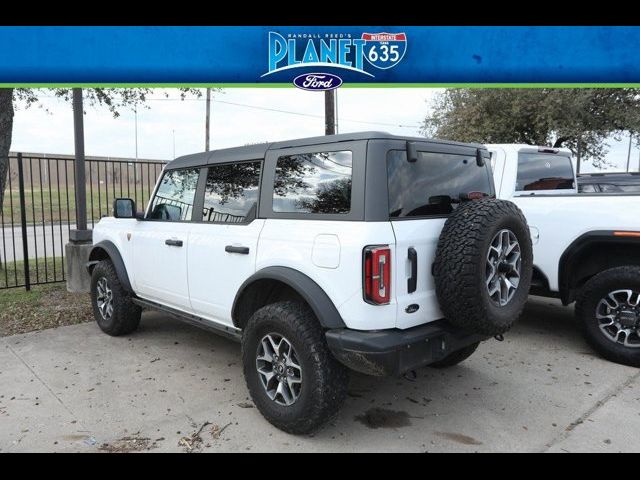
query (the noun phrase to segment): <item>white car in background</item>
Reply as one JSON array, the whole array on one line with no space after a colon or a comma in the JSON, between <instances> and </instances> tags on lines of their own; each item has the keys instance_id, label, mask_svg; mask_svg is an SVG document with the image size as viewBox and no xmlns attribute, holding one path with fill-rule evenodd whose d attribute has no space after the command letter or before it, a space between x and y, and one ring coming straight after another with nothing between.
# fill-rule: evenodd
<instances>
[{"instance_id":1,"label":"white car in background","mask_svg":"<svg viewBox=\"0 0 640 480\"><path fill-rule=\"evenodd\" d=\"M531 294L560 298L565 305L576 301L576 315L590 344L605 357L613 361L638 367L640 363L640 196L636 194L579 193L570 150L514 144L486 145L490 152L495 185L498 198L512 201L523 211L530 228L534 251L534 267Z\"/></svg>"}]
</instances>

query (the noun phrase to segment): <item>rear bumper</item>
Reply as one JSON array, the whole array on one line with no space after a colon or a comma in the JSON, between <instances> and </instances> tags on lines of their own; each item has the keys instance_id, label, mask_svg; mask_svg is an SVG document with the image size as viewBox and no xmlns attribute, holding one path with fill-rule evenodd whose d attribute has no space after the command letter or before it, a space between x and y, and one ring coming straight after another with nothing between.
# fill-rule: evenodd
<instances>
[{"instance_id":1,"label":"rear bumper","mask_svg":"<svg viewBox=\"0 0 640 480\"><path fill-rule=\"evenodd\" d=\"M325 332L329 348L337 359L346 366L356 371L370 375L381 376L391 376L400 375L408 371L440 360L449 354L473 343L485 340L486 336L464 333L444 320L440 320L406 330L395 329L376 331L361 331L346 329L335 329Z\"/></svg>"}]
</instances>

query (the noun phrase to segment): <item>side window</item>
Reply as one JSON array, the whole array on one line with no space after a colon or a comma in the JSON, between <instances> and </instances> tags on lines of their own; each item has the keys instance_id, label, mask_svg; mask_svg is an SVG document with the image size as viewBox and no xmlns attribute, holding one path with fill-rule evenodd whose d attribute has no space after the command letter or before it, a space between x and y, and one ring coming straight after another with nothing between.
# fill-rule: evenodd
<instances>
[{"instance_id":1,"label":"side window","mask_svg":"<svg viewBox=\"0 0 640 480\"><path fill-rule=\"evenodd\" d=\"M199 169L186 169L182 170L172 170L165 172L153 200L148 218L157 220L172 221L190 221L192 217L195 193L199 175Z\"/></svg>"},{"instance_id":2,"label":"side window","mask_svg":"<svg viewBox=\"0 0 640 480\"><path fill-rule=\"evenodd\" d=\"M351 208L352 168L352 151L337 151L335 152L323 152L282 156L277 159L274 185L273 212L334 214L348 214Z\"/></svg>"},{"instance_id":3,"label":"side window","mask_svg":"<svg viewBox=\"0 0 640 480\"><path fill-rule=\"evenodd\" d=\"M539 153L519 153L518 158L518 167L515 191L555 190L570 189L574 188L573 166L569 157L562 155Z\"/></svg>"},{"instance_id":4,"label":"side window","mask_svg":"<svg viewBox=\"0 0 640 480\"><path fill-rule=\"evenodd\" d=\"M392 150L387 153L387 171L389 211L389 218L415 217L450 214L459 203L460 196L478 192L488 195L493 195L493 185L488 162L483 166L478 166L475 157L453 154L418 152L418 160L412 163L407 161L406 151Z\"/></svg>"},{"instance_id":5,"label":"side window","mask_svg":"<svg viewBox=\"0 0 640 480\"><path fill-rule=\"evenodd\" d=\"M203 217L203 221L210 222L235 223L241 223L256 212L259 193L259 186L261 167L261 161L217 165L209 167L205 189Z\"/></svg>"}]
</instances>

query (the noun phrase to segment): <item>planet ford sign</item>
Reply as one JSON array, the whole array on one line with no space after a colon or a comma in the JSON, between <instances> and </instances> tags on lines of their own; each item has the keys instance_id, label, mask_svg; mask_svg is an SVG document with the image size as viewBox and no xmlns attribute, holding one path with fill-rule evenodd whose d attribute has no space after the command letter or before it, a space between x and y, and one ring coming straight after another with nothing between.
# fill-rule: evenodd
<instances>
[{"instance_id":1,"label":"planet ford sign","mask_svg":"<svg viewBox=\"0 0 640 480\"><path fill-rule=\"evenodd\" d=\"M286 36L280 33L271 31L268 38L268 71L261 76L265 77L278 72L306 68L328 68L353 72L374 78L376 70L387 70L399 64L405 55L407 47L407 37L405 33L371 33L363 32L359 37L351 33L331 32L319 34L299 33L287 33ZM292 81L296 87L306 90L325 91L337 88L343 83L341 78L334 73L306 73L295 76Z\"/></svg>"}]
</instances>

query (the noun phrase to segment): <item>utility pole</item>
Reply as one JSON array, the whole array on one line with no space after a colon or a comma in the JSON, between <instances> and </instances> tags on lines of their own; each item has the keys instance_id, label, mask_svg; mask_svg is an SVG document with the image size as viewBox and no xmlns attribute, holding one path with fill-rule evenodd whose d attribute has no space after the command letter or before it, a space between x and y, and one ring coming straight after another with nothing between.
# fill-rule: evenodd
<instances>
[{"instance_id":1,"label":"utility pole","mask_svg":"<svg viewBox=\"0 0 640 480\"><path fill-rule=\"evenodd\" d=\"M134 107L135 127L135 158L137 162L138 160L138 135L137 110L137 106Z\"/></svg>"},{"instance_id":2,"label":"utility pole","mask_svg":"<svg viewBox=\"0 0 640 480\"><path fill-rule=\"evenodd\" d=\"M333 135L336 133L335 128L335 90L326 90L325 93L325 135Z\"/></svg>"},{"instance_id":3,"label":"utility pole","mask_svg":"<svg viewBox=\"0 0 640 480\"><path fill-rule=\"evenodd\" d=\"M335 133L338 134L339 132L339 113L338 108L339 104L338 93L337 88L334 92L335 98L334 97L335 105Z\"/></svg>"},{"instance_id":4,"label":"utility pole","mask_svg":"<svg viewBox=\"0 0 640 480\"><path fill-rule=\"evenodd\" d=\"M74 129L75 155L74 168L75 166L75 177L76 181L74 187L75 191L76 213L76 230L80 232L87 230L86 199L85 155L84 146L83 107L82 88L73 88L73 107Z\"/></svg>"},{"instance_id":5,"label":"utility pole","mask_svg":"<svg viewBox=\"0 0 640 480\"><path fill-rule=\"evenodd\" d=\"M577 162L576 175L580 175L581 159L581 137L579 137L577 143Z\"/></svg>"},{"instance_id":6,"label":"utility pole","mask_svg":"<svg viewBox=\"0 0 640 480\"><path fill-rule=\"evenodd\" d=\"M630 167L630 158L632 143L632 135L630 131L629 136L629 138L628 155L626 167L626 173L629 173Z\"/></svg>"},{"instance_id":7,"label":"utility pole","mask_svg":"<svg viewBox=\"0 0 640 480\"><path fill-rule=\"evenodd\" d=\"M74 186L75 194L75 210L76 222L75 229L70 230L69 241L65 247L65 255L67 274L66 280L68 291L74 293L89 292L91 279L85 267L92 247L92 231L87 228L85 158L83 116L83 94L81 88L73 88L73 110L75 154L74 164L75 178Z\"/></svg>"},{"instance_id":8,"label":"utility pole","mask_svg":"<svg viewBox=\"0 0 640 480\"><path fill-rule=\"evenodd\" d=\"M206 106L205 137L205 151L210 151L210 114L211 92L211 88L206 88Z\"/></svg>"}]
</instances>

